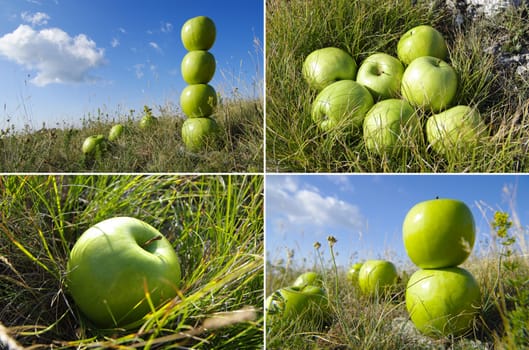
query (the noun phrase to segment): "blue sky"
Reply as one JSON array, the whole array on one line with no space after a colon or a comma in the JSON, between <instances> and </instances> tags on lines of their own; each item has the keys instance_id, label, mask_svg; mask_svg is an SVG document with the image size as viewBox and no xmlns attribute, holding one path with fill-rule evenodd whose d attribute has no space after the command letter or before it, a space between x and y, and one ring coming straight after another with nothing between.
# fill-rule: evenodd
<instances>
[{"instance_id":1,"label":"blue sky","mask_svg":"<svg viewBox=\"0 0 529 350\"><path fill-rule=\"evenodd\" d=\"M489 246L491 231L488 224L495 210L511 212L510 203L515 203L515 211L523 227L529 228L529 176L491 175L293 175L266 175L266 245L267 257L271 262L287 258L287 249L294 250L294 259L299 266L311 267L315 260L313 243L319 241L325 260L330 258L327 237L331 234L338 239L334 248L338 255L339 266L348 266L353 261L380 258L389 259L403 266L411 264L405 253L402 241L402 223L407 212L416 203L437 197L463 200L472 210L477 228L477 237L474 252L478 252L478 247Z\"/></svg>"},{"instance_id":2,"label":"blue sky","mask_svg":"<svg viewBox=\"0 0 529 350\"><path fill-rule=\"evenodd\" d=\"M15 124L18 128L27 124L38 129L44 121L48 127L57 127L65 123L77 125L83 116L96 113L98 108L112 117L128 113L130 109L141 110L144 105L178 105L179 95L185 85L180 72L180 63L186 52L180 40L180 28L186 20L202 14L213 19L217 28L217 39L211 50L217 61L217 70L211 85L225 97L232 97L236 94L253 97L262 95L263 57L263 0L231 0L227 1L205 0L111 0L0 0L0 130Z\"/></svg>"}]
</instances>

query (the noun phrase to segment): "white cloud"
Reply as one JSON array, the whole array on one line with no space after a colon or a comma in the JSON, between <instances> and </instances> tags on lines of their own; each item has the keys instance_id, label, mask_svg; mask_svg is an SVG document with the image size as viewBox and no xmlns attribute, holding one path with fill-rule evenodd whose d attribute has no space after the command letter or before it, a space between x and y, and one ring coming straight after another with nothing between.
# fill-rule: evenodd
<instances>
[{"instance_id":1,"label":"white cloud","mask_svg":"<svg viewBox=\"0 0 529 350\"><path fill-rule=\"evenodd\" d=\"M96 47L96 43L83 34L72 37L67 33L58 28L43 29L38 31L27 25L21 25L12 32L0 37L0 54L13 61L30 69L35 69L37 73L35 78L30 81L37 86L43 86L53 83L81 83L95 80L89 74L89 70L104 64L104 50Z\"/></svg>"},{"instance_id":2,"label":"white cloud","mask_svg":"<svg viewBox=\"0 0 529 350\"><path fill-rule=\"evenodd\" d=\"M172 32L173 28L173 25L169 22L162 22L161 27L161 31L164 33L168 33Z\"/></svg>"},{"instance_id":3,"label":"white cloud","mask_svg":"<svg viewBox=\"0 0 529 350\"><path fill-rule=\"evenodd\" d=\"M127 33L125 29L121 27L119 27L118 30L119 31L123 34L126 34Z\"/></svg>"},{"instance_id":4,"label":"white cloud","mask_svg":"<svg viewBox=\"0 0 529 350\"><path fill-rule=\"evenodd\" d=\"M359 232L364 229L366 222L358 206L349 203L332 196L325 195L310 187L301 185L297 182L295 178L288 176L282 176L280 177L269 177L267 180L267 211L281 221L285 221L289 224L296 227L303 225L309 225L314 228L334 228L349 231Z\"/></svg>"},{"instance_id":5,"label":"white cloud","mask_svg":"<svg viewBox=\"0 0 529 350\"><path fill-rule=\"evenodd\" d=\"M161 53L162 51L158 44L155 42L149 42L149 46L150 46L156 50L157 51Z\"/></svg>"},{"instance_id":6,"label":"white cloud","mask_svg":"<svg viewBox=\"0 0 529 350\"><path fill-rule=\"evenodd\" d=\"M133 66L135 73L136 77L139 79L141 79L144 75L143 69L145 68L144 64L137 64Z\"/></svg>"},{"instance_id":7,"label":"white cloud","mask_svg":"<svg viewBox=\"0 0 529 350\"><path fill-rule=\"evenodd\" d=\"M21 12L21 17L24 21L29 23L35 26L40 25L47 25L49 18L50 20L50 16L45 13L41 12L37 12L33 14L26 12Z\"/></svg>"},{"instance_id":8,"label":"white cloud","mask_svg":"<svg viewBox=\"0 0 529 350\"><path fill-rule=\"evenodd\" d=\"M115 48L120 45L119 39L117 38L113 38L111 42L112 49L113 48Z\"/></svg>"},{"instance_id":9,"label":"white cloud","mask_svg":"<svg viewBox=\"0 0 529 350\"><path fill-rule=\"evenodd\" d=\"M350 181L350 176L346 175L328 175L328 179L335 185L337 186L340 191L345 192L354 192L354 187Z\"/></svg>"}]
</instances>

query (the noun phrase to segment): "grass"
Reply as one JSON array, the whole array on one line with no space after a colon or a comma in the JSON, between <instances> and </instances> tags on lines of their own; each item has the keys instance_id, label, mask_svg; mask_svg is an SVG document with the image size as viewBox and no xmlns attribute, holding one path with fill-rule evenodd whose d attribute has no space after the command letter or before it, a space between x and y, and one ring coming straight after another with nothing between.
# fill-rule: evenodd
<instances>
[{"instance_id":1,"label":"grass","mask_svg":"<svg viewBox=\"0 0 529 350\"><path fill-rule=\"evenodd\" d=\"M138 127L141 116L133 114L111 118L104 113L84 119L82 127L43 128L37 131L27 130L16 132L12 129L3 130L3 134L0 140L0 172L136 172L249 172L254 173L262 171L264 162L263 129L263 109L261 100L233 99L222 102L213 117L219 125L221 131L218 144L211 146L200 152L187 151L181 137L181 128L184 120L179 112L160 107L160 114L153 112L159 121L151 129L143 130ZM93 156L85 156L80 149L86 136L101 134L107 136L112 126L118 122L124 124L127 131L123 137L112 143L107 151L97 153Z\"/></svg>"},{"instance_id":2,"label":"grass","mask_svg":"<svg viewBox=\"0 0 529 350\"><path fill-rule=\"evenodd\" d=\"M529 36L519 34L529 32L529 26L524 16L527 7L512 8L494 18L480 18L456 26L453 15L443 2L417 1L332 0L288 1L268 0L266 22L267 33L266 54L266 131L267 167L268 171L291 172L521 172L529 170L529 86L527 78L515 73L515 67L500 62L500 55L520 53L520 48L529 46ZM322 132L311 119L311 104L317 93L309 89L301 74L301 68L305 57L314 50L329 46L339 47L351 53L358 65L373 52L385 52L396 56L396 46L401 35L409 29L421 24L430 24L442 32L449 47L449 63L454 67L460 79L455 104L477 106L487 126L488 133L478 146L466 152L452 152L444 157L430 150L424 136L413 138L407 132L402 136L406 152L389 152L379 155L369 153L364 146L361 135L339 130ZM418 115L423 125L430 114L419 109Z\"/></svg>"},{"instance_id":3,"label":"grass","mask_svg":"<svg viewBox=\"0 0 529 350\"><path fill-rule=\"evenodd\" d=\"M410 321L406 308L404 295L409 277L417 268L406 263L401 264L399 280L394 293L371 298L361 293L357 284L347 279L345 269L335 266L333 245L341 243L329 239L330 258L324 261L320 246L316 246L316 260L310 267L306 261L299 265L291 260L292 253L285 259L274 261L267 257L266 282L266 294L270 295L273 291L292 283L297 275L308 270L317 271L322 275L328 296L330 313L329 322L319 327L302 315L293 320L266 318L267 349L419 349L520 349L529 347L529 334L527 330L529 319L529 293L527 287L529 280L529 263L527 259L527 246L523 239L527 234L527 229L518 230L512 235L508 231L515 226L507 214L495 214L493 221L497 236L488 248L478 256L472 255L462 266L473 274L480 286L482 297L481 308L470 333L463 337L443 337L435 339L420 335Z\"/></svg>"},{"instance_id":4,"label":"grass","mask_svg":"<svg viewBox=\"0 0 529 350\"><path fill-rule=\"evenodd\" d=\"M92 176L13 175L0 177L0 349L10 342L33 349L100 348L204 349L221 348L256 349L263 346L263 229L263 176L132 176L124 175ZM77 238L89 227L97 222L115 216L132 216L147 222L160 230L174 246L182 265L182 280L179 296L145 317L140 328L128 331L121 329L100 330L96 328L79 312L64 283L68 254Z\"/></svg>"}]
</instances>

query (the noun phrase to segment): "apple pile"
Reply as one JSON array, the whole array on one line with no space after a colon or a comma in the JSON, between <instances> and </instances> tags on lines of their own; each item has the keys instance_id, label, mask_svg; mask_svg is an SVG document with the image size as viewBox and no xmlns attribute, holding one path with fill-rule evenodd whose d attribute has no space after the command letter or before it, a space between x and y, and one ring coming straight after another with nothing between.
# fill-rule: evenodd
<instances>
[{"instance_id":1,"label":"apple pile","mask_svg":"<svg viewBox=\"0 0 529 350\"><path fill-rule=\"evenodd\" d=\"M176 296L181 276L179 260L170 242L155 228L140 220L128 217L115 217L101 222L91 227L82 234L72 248L67 265L66 281L68 290L76 304L85 316L99 328L111 328L116 327L131 328L155 307L155 309Z\"/></svg>"},{"instance_id":2,"label":"apple pile","mask_svg":"<svg viewBox=\"0 0 529 350\"><path fill-rule=\"evenodd\" d=\"M418 203L409 210L403 222L403 239L406 251L412 262L420 268L409 279L406 290L406 306L412 322L421 333L431 336L457 336L465 334L471 329L473 320L477 314L481 303L481 295L479 285L470 272L457 266L466 261L472 250L475 239L475 225L472 213L466 204L460 201L452 199L435 199Z\"/></svg>"},{"instance_id":3,"label":"apple pile","mask_svg":"<svg viewBox=\"0 0 529 350\"><path fill-rule=\"evenodd\" d=\"M323 320L326 313L327 296L324 289L321 276L313 271L309 271L298 276L298 277L291 286L284 287L279 289L266 298L265 305L265 309L267 317L267 322L273 320L273 317L280 317L281 319L294 320L299 317L308 317L318 320Z\"/></svg>"},{"instance_id":4,"label":"apple pile","mask_svg":"<svg viewBox=\"0 0 529 350\"><path fill-rule=\"evenodd\" d=\"M208 51L214 44L216 37L216 28L214 23L209 17L200 16L189 19L185 22L181 30L181 39L184 46L189 52L184 57L181 64L181 71L183 79L188 85L182 92L180 98L180 104L183 111L188 117L182 125L182 138L187 148L192 151L198 151L204 147L208 140L214 139L219 130L216 121L210 117L217 103L217 95L215 90L209 83L215 74L216 64L214 56Z\"/></svg>"},{"instance_id":5,"label":"apple pile","mask_svg":"<svg viewBox=\"0 0 529 350\"><path fill-rule=\"evenodd\" d=\"M432 149L442 155L457 149L466 149L476 145L484 131L483 124L478 109L467 106L451 106L456 95L458 87L458 77L454 69L445 61L448 57L448 49L442 34L431 26L421 25L406 32L400 39L397 46L397 58L385 53L375 53L366 58L359 67L349 53L336 47L330 47L319 49L309 54L303 63L302 74L310 87L319 92L312 104L311 118L324 131L340 128L354 132L362 130L365 144L368 151L378 154L401 148L403 130L407 129L410 135L417 138L423 129L415 109L420 109L430 114L426 122L426 136Z\"/></svg>"}]
</instances>

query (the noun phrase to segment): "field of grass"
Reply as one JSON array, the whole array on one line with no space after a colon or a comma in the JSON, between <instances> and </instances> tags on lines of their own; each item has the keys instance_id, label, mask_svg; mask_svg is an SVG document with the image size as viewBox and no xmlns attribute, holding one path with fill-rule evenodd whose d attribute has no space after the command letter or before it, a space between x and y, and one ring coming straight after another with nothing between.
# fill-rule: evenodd
<instances>
[{"instance_id":1,"label":"field of grass","mask_svg":"<svg viewBox=\"0 0 529 350\"><path fill-rule=\"evenodd\" d=\"M147 130L140 129L138 123L143 114L135 113L115 119L103 114L85 119L81 128L64 127L58 128L44 128L38 131L28 130L16 133L11 129L3 130L0 140L0 172L142 172L248 172L253 173L262 172L264 163L263 126L264 122L262 100L246 100L238 99L225 101L219 106L213 118L218 122L221 131L218 144L196 153L187 151L181 137L181 128L184 121L176 111L152 111L158 122ZM109 145L107 150L91 156L85 156L80 149L87 136L102 134L107 136L112 126L117 122L124 124L126 131L122 137Z\"/></svg>"},{"instance_id":2,"label":"field of grass","mask_svg":"<svg viewBox=\"0 0 529 350\"><path fill-rule=\"evenodd\" d=\"M519 172L529 171L529 78L515 72L516 66L503 63L501 57L518 53L529 45L529 23L527 19L527 5L509 9L493 18L465 19L461 25L456 25L456 18L444 1L429 1L321 0L267 0L266 23L267 36L266 49L266 131L267 167L268 171L293 172ZM302 78L301 70L305 57L314 50L330 46L338 47L350 52L358 65L372 53L383 52L396 56L396 47L400 36L408 30L420 24L430 24L443 33L449 48L449 62L459 75L459 87L454 104L476 105L487 125L488 134L476 148L467 152L452 152L446 156L437 155L429 148L425 137L414 138L404 135L405 153L391 152L381 155L370 154L365 148L361 135L340 130L322 132L311 119L311 105L316 95ZM419 109L418 114L423 123L430 114Z\"/></svg>"},{"instance_id":3,"label":"field of grass","mask_svg":"<svg viewBox=\"0 0 529 350\"><path fill-rule=\"evenodd\" d=\"M263 176L257 176L50 176L12 176L0 176L0 349L18 349L24 347L35 349L97 348L184 349L257 349L263 347L263 318L262 314L264 279L263 238ZM181 261L182 275L179 297L144 317L142 326L138 329L97 329L81 314L69 294L65 282L66 262L74 242L87 228L100 221L114 216L132 216L151 224L170 240Z\"/></svg>"},{"instance_id":4,"label":"field of grass","mask_svg":"<svg viewBox=\"0 0 529 350\"><path fill-rule=\"evenodd\" d=\"M267 259L266 278L266 296L279 288L290 285L300 273L310 270L319 272L322 276L329 303L329 315L328 320L315 322L309 317L302 315L295 319L286 320L273 316L267 316L266 323L267 349L429 349L527 349L529 345L529 272L528 247L522 237L527 237L527 230L510 235L508 225L500 224L505 230L497 229L497 237L486 252L477 256L471 256L462 266L473 274L480 286L482 301L481 308L470 333L463 337L452 337L430 338L422 335L416 330L407 313L404 296L408 279L417 268L408 262L395 262L399 271L399 280L392 294L370 297L363 294L356 283L346 277L346 266L337 267L334 258L334 246L342 243L329 240L330 257L323 259L322 248L316 248L316 261L312 264L305 262L301 266L288 257L276 260Z\"/></svg>"}]
</instances>

